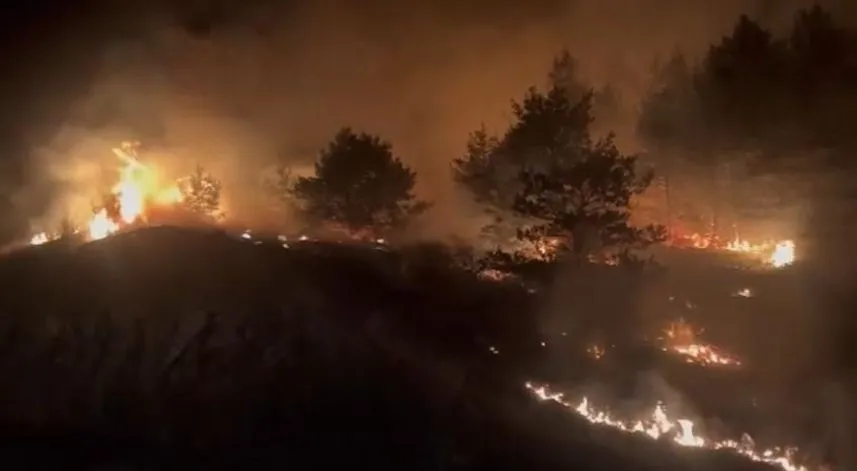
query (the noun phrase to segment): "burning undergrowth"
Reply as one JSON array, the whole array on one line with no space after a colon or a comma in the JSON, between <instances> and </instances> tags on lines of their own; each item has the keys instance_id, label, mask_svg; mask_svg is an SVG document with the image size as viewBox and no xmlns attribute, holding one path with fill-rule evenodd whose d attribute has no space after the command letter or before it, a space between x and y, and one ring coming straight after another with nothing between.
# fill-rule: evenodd
<instances>
[{"instance_id":1,"label":"burning undergrowth","mask_svg":"<svg viewBox=\"0 0 857 471\"><path fill-rule=\"evenodd\" d=\"M594 424L680 446L719 450L785 469L823 469L813 465L825 461L818 436L823 428L795 416L795 408L803 409L801 414L820 414L804 394L773 378L787 370L780 345L793 344L796 350L807 337L790 327L798 309L794 300L801 286L792 271L753 271L693 266L691 277L686 270L671 274L636 275L622 282L619 270L604 278L614 268L604 267L563 277L551 291L549 332L559 332L548 344L556 368L549 374L532 376L527 388L541 399L559 402L569 411ZM641 391L633 378L653 374L673 386L654 394ZM800 379L806 389L817 388L810 376ZM805 406L783 407L783 401ZM765 351L778 351L779 360ZM599 388L582 387L595 383ZM789 297L782 291L792 289Z\"/></svg>"},{"instance_id":2,"label":"burning undergrowth","mask_svg":"<svg viewBox=\"0 0 857 471\"><path fill-rule=\"evenodd\" d=\"M182 217L187 220L191 210L190 197L192 191L207 190L209 188L193 188L189 181L192 177L171 180L155 167L144 163L140 158L138 153L140 142L122 142L120 146L112 149L116 164L115 169L116 174L115 181L98 201L92 201L92 215L81 221L64 220L61 230L36 232L29 240L29 245L40 245L70 235L76 235L87 241L99 240L114 234L121 230L151 223L159 223L165 220L174 222ZM219 182L211 178L201 178L194 184L212 186L214 190L219 192ZM217 214L203 214L214 219Z\"/></svg>"},{"instance_id":3,"label":"burning undergrowth","mask_svg":"<svg viewBox=\"0 0 857 471\"><path fill-rule=\"evenodd\" d=\"M643 346L632 351L617 345L593 344L586 348L586 353L593 365L583 380L557 382L561 387L542 382L525 382L525 388L539 400L558 404L569 413L581 418L592 425L675 446L726 452L788 471L805 471L830 468L820 467L813 432L801 433L795 423L777 419L767 423L777 412L762 409L756 392L746 381L749 373L739 358L725 353L724 349L702 340L700 330L681 319L669 324L654 345ZM628 354L638 357L648 349L677 359L689 367L684 369L671 368L669 360L640 366L637 359L628 362ZM795 445L803 443L813 447L803 449Z\"/></svg>"},{"instance_id":4,"label":"burning undergrowth","mask_svg":"<svg viewBox=\"0 0 857 471\"><path fill-rule=\"evenodd\" d=\"M669 242L672 246L717 252L736 254L746 260L765 266L775 268L782 268L793 264L796 259L796 245L794 241L789 239L779 240L767 240L756 243L741 238L737 236L731 240L723 241L712 235L701 235L697 233L684 236L675 235Z\"/></svg>"},{"instance_id":5,"label":"burning undergrowth","mask_svg":"<svg viewBox=\"0 0 857 471\"><path fill-rule=\"evenodd\" d=\"M764 463L775 466L787 471L806 471L810 469L800 463L797 447L758 447L753 438L746 434L741 435L739 439L725 438L712 438L699 432L698 424L692 420L683 416L670 414L666 403L658 402L651 408L651 413L646 415L636 414L637 417L625 418L606 407L593 404L591 399L585 396L575 400L566 400L561 392L556 392L545 386L526 383L526 388L542 401L550 401L558 404L596 426L609 427L623 432L640 435L655 440L667 440L675 445L683 447L704 448L712 450L727 450L747 458L752 461Z\"/></svg>"},{"instance_id":6,"label":"burning undergrowth","mask_svg":"<svg viewBox=\"0 0 857 471\"><path fill-rule=\"evenodd\" d=\"M695 328L683 319L679 320L671 323L663 332L663 336L658 338L663 351L679 355L687 362L707 367L712 366L741 367L741 360L714 345L705 342L699 337L703 330Z\"/></svg>"}]
</instances>

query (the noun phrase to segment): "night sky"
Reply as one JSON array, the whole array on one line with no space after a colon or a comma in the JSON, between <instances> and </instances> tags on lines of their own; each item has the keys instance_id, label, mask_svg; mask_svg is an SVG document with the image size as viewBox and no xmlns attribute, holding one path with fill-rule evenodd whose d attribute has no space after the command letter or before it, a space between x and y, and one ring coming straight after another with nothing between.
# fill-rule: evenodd
<instances>
[{"instance_id":1,"label":"night sky","mask_svg":"<svg viewBox=\"0 0 857 471\"><path fill-rule=\"evenodd\" d=\"M103 21L106 9L94 1L68 2L53 0L18 1L4 8L0 17L0 35L3 51L1 60L4 79L0 84L0 96L4 105L0 117L0 138L5 180L17 183L24 179L22 164L30 144L50 133L63 118L62 114L57 112L86 86L92 66L99 58L93 55L89 61L81 52L90 49L108 37L108 23Z\"/></svg>"}]
</instances>

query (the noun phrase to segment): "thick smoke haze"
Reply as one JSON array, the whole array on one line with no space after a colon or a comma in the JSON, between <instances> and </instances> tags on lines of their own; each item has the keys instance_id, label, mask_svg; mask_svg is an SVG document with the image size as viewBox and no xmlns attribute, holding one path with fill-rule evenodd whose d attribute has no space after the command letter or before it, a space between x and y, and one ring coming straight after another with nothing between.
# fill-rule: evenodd
<instances>
[{"instance_id":1,"label":"thick smoke haze","mask_svg":"<svg viewBox=\"0 0 857 471\"><path fill-rule=\"evenodd\" d=\"M483 123L490 129L502 130L510 119L510 100L521 96L528 86L544 84L552 55L566 46L579 61L583 75L595 86L610 84L618 90L623 111L610 122L599 122L599 129L614 129L626 151L637 149L633 136L636 108L655 61L678 49L694 55L729 31L740 13L750 14L774 28L789 23L796 8L812 2L749 0L704 1L662 0L631 2L619 0L412 2L323 0L312 2L260 1L178 2L168 7L154 3L143 6L114 5L81 25L109 21L98 40L79 40L63 46L63 61L39 80L36 102L24 123L39 131L26 130L24 181L13 184L13 210L36 223L85 208L91 197L101 191L113 163L109 148L124 139L141 140L150 151L145 157L176 177L201 162L224 181L224 198L232 213L250 221L267 218L258 186L264 168L283 160L300 172L307 171L320 148L343 125L389 138L398 154L419 172L419 194L436 202L420 231L425 235L470 234L480 225L472 220L477 212L455 188L449 174L449 161L462 153L467 134ZM65 28L70 38L83 32Z\"/></svg>"}]
</instances>

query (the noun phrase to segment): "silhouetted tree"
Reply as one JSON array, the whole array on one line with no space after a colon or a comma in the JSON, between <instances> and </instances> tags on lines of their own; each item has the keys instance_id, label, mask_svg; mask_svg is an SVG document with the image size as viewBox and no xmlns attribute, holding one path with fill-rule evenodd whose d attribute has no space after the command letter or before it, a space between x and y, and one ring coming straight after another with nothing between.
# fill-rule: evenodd
<instances>
[{"instance_id":1,"label":"silhouetted tree","mask_svg":"<svg viewBox=\"0 0 857 471\"><path fill-rule=\"evenodd\" d=\"M499 151L500 142L497 137L489 134L484 125L469 135L464 156L454 159L452 163L453 179L469 191L475 200L484 210L491 220L483 229L483 235L495 241L511 238L515 233L504 233L515 196L515 178L520 169L506 159Z\"/></svg>"},{"instance_id":2,"label":"silhouetted tree","mask_svg":"<svg viewBox=\"0 0 857 471\"><path fill-rule=\"evenodd\" d=\"M591 111L600 124L607 122L614 123L622 115L622 105L618 90L610 82L596 88L583 74L579 63L569 50L563 49L554 58L548 76L547 89L556 88L565 90L568 100L573 103L580 101L586 94L592 94Z\"/></svg>"},{"instance_id":3,"label":"silhouetted tree","mask_svg":"<svg viewBox=\"0 0 857 471\"><path fill-rule=\"evenodd\" d=\"M696 68L677 60L670 61L656 78L641 111L639 134L649 144L668 145L691 151L688 155L697 155L703 149L706 158L723 159L747 154L763 158L817 149L849 149L857 147L857 139L848 124L857 117L857 32L838 25L831 14L818 5L798 12L789 35L779 38L746 16L740 17L731 33L709 49Z\"/></svg>"},{"instance_id":4,"label":"silhouetted tree","mask_svg":"<svg viewBox=\"0 0 857 471\"><path fill-rule=\"evenodd\" d=\"M564 89L553 86L548 94L542 94L532 87L527 93L525 100L521 103L513 103L513 113L516 120L501 140L488 135L483 128L472 134L464 157L454 161L453 166L455 179L467 188L479 202L493 207L498 210L511 210L520 187L518 177L523 168L535 166L543 166L556 158L561 147L572 141L579 142L584 136L588 139L588 126L591 121L590 109L592 94L587 92L579 102L571 102Z\"/></svg>"},{"instance_id":5,"label":"silhouetted tree","mask_svg":"<svg viewBox=\"0 0 857 471\"><path fill-rule=\"evenodd\" d=\"M642 107L638 127L638 135L652 154L667 155L674 161L706 165L714 177L705 182L714 186L707 191L713 198L709 204L716 214L721 210L734 215L758 213L758 205L749 195L760 193L755 183L745 191L740 187L752 177L787 174L793 179L787 190L772 183L767 191L781 196L774 207L765 208L770 212L789 203L796 205L808 196L796 190L807 182L808 172L829 171L831 165L853 165L852 152L857 149L857 138L850 128L857 114L857 32L837 24L833 15L818 6L798 12L788 34L777 37L747 16L740 17L731 32L711 47L696 65L691 66L680 60L673 60L660 70Z\"/></svg>"},{"instance_id":6,"label":"silhouetted tree","mask_svg":"<svg viewBox=\"0 0 857 471\"><path fill-rule=\"evenodd\" d=\"M732 33L710 49L702 62L697 81L697 87L701 108L712 137L707 144L716 145L726 151L754 151L762 147L764 143L776 140L777 132L786 122L789 101L785 95L788 81L788 57L784 41L776 39L758 24L745 16L741 16Z\"/></svg>"},{"instance_id":7,"label":"silhouetted tree","mask_svg":"<svg viewBox=\"0 0 857 471\"><path fill-rule=\"evenodd\" d=\"M609 83L595 90L593 98L593 114L599 122L607 121L608 122L614 122L622 117L622 100L618 89Z\"/></svg>"},{"instance_id":8,"label":"silhouetted tree","mask_svg":"<svg viewBox=\"0 0 857 471\"><path fill-rule=\"evenodd\" d=\"M694 80L696 71L685 55L676 51L665 61L655 63L648 94L642 99L636 130L637 138L647 147L647 159L657 166L659 176L658 185L662 190L663 221L670 226L680 219L690 223L696 231L704 232L707 224L716 219L716 200L697 196L715 194L717 179L710 178L703 180L696 173L710 175L718 164L719 153L712 152L708 144ZM686 186L686 182L694 182Z\"/></svg>"},{"instance_id":9,"label":"silhouetted tree","mask_svg":"<svg viewBox=\"0 0 857 471\"><path fill-rule=\"evenodd\" d=\"M266 172L262 180L262 184L267 194L270 198L273 204L273 208L276 213L290 213L294 208L294 198L292 192L294 186L295 180L291 167L283 163L278 163Z\"/></svg>"},{"instance_id":10,"label":"silhouetted tree","mask_svg":"<svg viewBox=\"0 0 857 471\"><path fill-rule=\"evenodd\" d=\"M637 174L637 156L622 154L615 145L612 134L594 142L589 133L592 94L587 94L578 103L571 103L562 89L554 88L544 94L531 89L522 103L512 105L516 120L506 137L506 144L520 152L527 152L533 156L518 176L521 187L516 196L513 208L518 215L537 221L519 231L519 238L533 241L554 238L561 241L557 247L582 257L600 249L617 250L646 247L663 239L664 232L661 226L634 227L629 223L631 198L645 191L652 181L652 172Z\"/></svg>"},{"instance_id":11,"label":"silhouetted tree","mask_svg":"<svg viewBox=\"0 0 857 471\"><path fill-rule=\"evenodd\" d=\"M639 247L661 240L663 232L661 227L633 228L628 224L630 199L645 190L651 181L651 175L637 175L636 156L622 155L615 146L612 134L594 143L590 133L595 95L580 79L577 64L567 51L562 51L554 60L548 76L550 86L545 93L531 87L521 102L512 102L514 121L501 138L489 135L484 126L470 135L465 155L453 161L453 175L455 180L470 191L477 203L484 205L495 220L486 228L501 238L510 226L508 216L518 217L516 235L518 240L539 244L550 238L574 242L571 246L560 242L558 246L582 256L586 250L585 240L597 239L600 246L613 249ZM604 88L602 105L613 106L618 99L611 87Z\"/></svg>"},{"instance_id":12,"label":"silhouetted tree","mask_svg":"<svg viewBox=\"0 0 857 471\"><path fill-rule=\"evenodd\" d=\"M452 166L454 180L469 189L478 203L494 205L500 205L500 182L496 162L499 143L497 138L489 134L484 125L470 134L466 146L466 151L463 157L454 159Z\"/></svg>"},{"instance_id":13,"label":"silhouetted tree","mask_svg":"<svg viewBox=\"0 0 857 471\"><path fill-rule=\"evenodd\" d=\"M222 218L222 214L220 210L220 202L222 183L211 174L206 171L201 165L197 165L193 173L180 182L180 190L183 197L182 204L189 210L199 215L216 220Z\"/></svg>"},{"instance_id":14,"label":"silhouetted tree","mask_svg":"<svg viewBox=\"0 0 857 471\"><path fill-rule=\"evenodd\" d=\"M404 164L393 153L391 145L378 137L364 133L358 134L345 127L335 137L315 163L315 176L297 178L291 191L297 201L299 210L308 220L337 224L353 232L371 232L376 235L403 227L412 217L420 214L428 209L430 203L417 199L413 192L417 174Z\"/></svg>"},{"instance_id":15,"label":"silhouetted tree","mask_svg":"<svg viewBox=\"0 0 857 471\"><path fill-rule=\"evenodd\" d=\"M286 200L290 198L294 183L295 180L290 167L281 163L274 167L271 177L267 179L265 184L269 187L270 191L279 199Z\"/></svg>"},{"instance_id":16,"label":"silhouetted tree","mask_svg":"<svg viewBox=\"0 0 857 471\"><path fill-rule=\"evenodd\" d=\"M478 202L504 210L510 210L518 190L514 183L523 167L549 158L550 148L543 151L539 148L546 144L550 147L555 139L563 139L568 132L577 132L591 122L592 91L580 76L578 63L567 50L562 50L554 59L548 74L548 88L552 93L540 94L534 86L528 90L527 96L532 98L520 103L513 103L513 112L518 121L500 138L490 135L484 126L471 134L465 155L453 162L454 178L471 192Z\"/></svg>"},{"instance_id":17,"label":"silhouetted tree","mask_svg":"<svg viewBox=\"0 0 857 471\"><path fill-rule=\"evenodd\" d=\"M564 90L570 102L578 102L583 96L591 91L592 87L588 85L581 72L578 61L574 58L568 49L563 49L554 58L548 76L547 88L556 88Z\"/></svg>"},{"instance_id":18,"label":"silhouetted tree","mask_svg":"<svg viewBox=\"0 0 857 471\"><path fill-rule=\"evenodd\" d=\"M622 154L616 147L612 135L594 142L591 135L593 92L585 91L575 100L571 98L576 95L559 85L566 81L557 71L557 63L562 64L570 60L569 56L560 55L550 75L553 85L545 93L531 87L521 102L514 102L512 106L514 121L500 140L490 137L483 128L471 135L465 156L453 162L454 178L469 190L478 202L485 205L498 215L508 212L522 219L517 235L519 240L536 243L555 238L559 240L557 247L583 257L591 248L591 241L596 240L600 247L613 250L642 247L663 239L663 227L634 228L629 223L631 197L643 192L651 182L651 174L638 175L636 168L637 157Z\"/></svg>"},{"instance_id":19,"label":"silhouetted tree","mask_svg":"<svg viewBox=\"0 0 857 471\"><path fill-rule=\"evenodd\" d=\"M857 118L857 31L838 24L830 13L817 5L809 9L800 11L796 16L791 33L787 39L789 49L791 92L793 98L792 113L795 117L797 136L801 137L799 144L803 147L819 147L844 149L843 154L850 154L857 144L852 124Z\"/></svg>"},{"instance_id":20,"label":"silhouetted tree","mask_svg":"<svg viewBox=\"0 0 857 471\"><path fill-rule=\"evenodd\" d=\"M660 150L679 146L686 149L693 149L704 147L694 137L700 128L698 99L694 82L694 70L684 54L676 52L665 62L656 64L649 91L642 101L637 129L637 134L648 146Z\"/></svg>"}]
</instances>

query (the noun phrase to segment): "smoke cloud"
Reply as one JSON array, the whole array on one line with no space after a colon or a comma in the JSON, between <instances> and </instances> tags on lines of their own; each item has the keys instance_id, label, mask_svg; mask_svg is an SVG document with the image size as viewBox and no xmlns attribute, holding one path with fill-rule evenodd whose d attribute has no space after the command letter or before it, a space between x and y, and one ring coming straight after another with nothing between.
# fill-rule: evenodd
<instances>
[{"instance_id":1,"label":"smoke cloud","mask_svg":"<svg viewBox=\"0 0 857 471\"><path fill-rule=\"evenodd\" d=\"M309 168L318 151L340 126L380 134L391 141L396 152L419 173L419 195L436 202L421 230L428 236L473 233L478 227L472 217L479 212L458 191L449 177L449 161L462 153L467 134L482 123L499 132L510 120L510 100L521 96L528 86L544 84L552 55L565 46L578 58L584 75L595 87L609 83L618 90L624 112L600 127L618 132L621 146L634 150L633 128L638 101L646 89L653 62L679 48L693 55L729 31L740 13L752 14L772 25L787 24L795 8L810 2L751 0L698 1L654 0L649 2L544 0L523 3L510 1L418 2L321 0L312 2L226 0L110 6L109 40L94 45L93 41L68 50L67 68L33 85L48 90L80 75L84 85L69 93L71 105L59 98L42 107L30 122L60 122L58 129L28 141L26 184L13 198L15 209L37 223L79 210L100 188L112 167L109 147L124 139L141 140L165 172L178 175L200 162L224 181L224 196L233 215L256 222L271 215L260 211L259 182L263 169L283 160L300 172Z\"/></svg>"}]
</instances>

